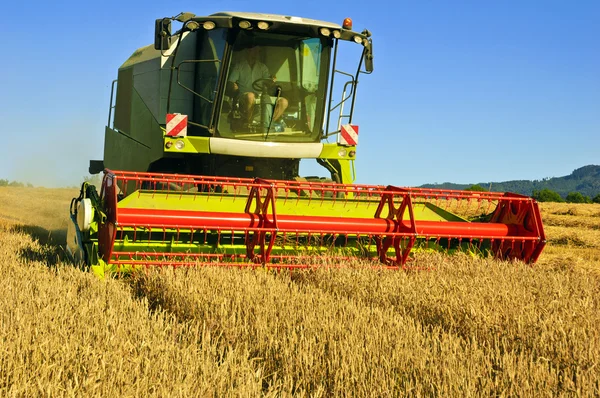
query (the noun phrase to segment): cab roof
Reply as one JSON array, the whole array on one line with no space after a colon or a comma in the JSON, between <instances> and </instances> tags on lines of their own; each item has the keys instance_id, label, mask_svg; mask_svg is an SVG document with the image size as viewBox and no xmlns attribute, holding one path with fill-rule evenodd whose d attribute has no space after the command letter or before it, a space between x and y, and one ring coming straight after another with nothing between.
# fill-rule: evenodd
<instances>
[{"instance_id":1,"label":"cab roof","mask_svg":"<svg viewBox=\"0 0 600 398\"><path fill-rule=\"evenodd\" d=\"M260 20L268 22L279 22L310 26L325 27L332 29L342 29L341 25L330 22L295 16L289 16L274 14L257 13L247 12L232 12L226 11L212 14L209 16L216 16L238 18L243 19Z\"/></svg>"}]
</instances>

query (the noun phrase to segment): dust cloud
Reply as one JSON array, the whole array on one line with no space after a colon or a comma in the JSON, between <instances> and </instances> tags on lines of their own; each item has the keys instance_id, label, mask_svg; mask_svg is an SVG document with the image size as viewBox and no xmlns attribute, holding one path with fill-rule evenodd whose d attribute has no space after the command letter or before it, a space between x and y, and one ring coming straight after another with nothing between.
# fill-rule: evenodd
<instances>
[{"instance_id":1,"label":"dust cloud","mask_svg":"<svg viewBox=\"0 0 600 398\"><path fill-rule=\"evenodd\" d=\"M62 129L52 128L42 136L38 134L20 135L24 137L29 137L29 142L23 141L23 150L19 149L18 139L11 153L0 156L0 178L33 184L35 186L51 188L78 186L88 174L89 159L102 159L103 150L104 128L103 124L95 125L88 122L79 121L66 126Z\"/></svg>"}]
</instances>

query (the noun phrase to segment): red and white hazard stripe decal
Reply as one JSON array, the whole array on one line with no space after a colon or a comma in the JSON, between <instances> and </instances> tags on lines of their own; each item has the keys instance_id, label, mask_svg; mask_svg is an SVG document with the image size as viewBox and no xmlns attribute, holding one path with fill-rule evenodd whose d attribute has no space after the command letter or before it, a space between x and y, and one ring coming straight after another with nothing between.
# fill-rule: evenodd
<instances>
[{"instance_id":1,"label":"red and white hazard stripe decal","mask_svg":"<svg viewBox=\"0 0 600 398\"><path fill-rule=\"evenodd\" d=\"M166 114L166 135L171 137L182 136L186 136L187 132L188 116L180 114Z\"/></svg>"},{"instance_id":2,"label":"red and white hazard stripe decal","mask_svg":"<svg viewBox=\"0 0 600 398\"><path fill-rule=\"evenodd\" d=\"M349 146L356 146L358 142L358 126L356 125L346 124L341 126L339 138L339 144Z\"/></svg>"}]
</instances>

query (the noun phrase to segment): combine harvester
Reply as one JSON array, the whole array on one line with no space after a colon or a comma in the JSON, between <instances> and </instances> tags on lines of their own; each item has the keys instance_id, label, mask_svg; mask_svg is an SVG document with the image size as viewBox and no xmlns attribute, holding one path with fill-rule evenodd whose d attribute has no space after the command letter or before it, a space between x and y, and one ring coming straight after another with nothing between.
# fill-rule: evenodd
<instances>
[{"instance_id":1,"label":"combine harvester","mask_svg":"<svg viewBox=\"0 0 600 398\"><path fill-rule=\"evenodd\" d=\"M90 174L105 173L99 194L95 187L84 183L79 197L72 200L67 247L75 261L84 263L99 275L153 265L216 265L285 268L307 267L324 260L314 261L314 255L334 260L337 266L355 257L374 259L392 268L406 267L412 249L464 250L535 263L546 242L538 206L533 199L516 194L354 185L354 162L357 151L358 127L352 123L358 78L373 71L373 49L370 31L354 32L349 18L342 25L297 17L248 13L219 13L204 17L186 13L156 21L155 44L137 50L121 67L112 89L103 161L90 161ZM332 178L299 177L300 159L315 159ZM358 67L351 73L341 71L338 48L358 49ZM171 24L181 22L181 29L171 34Z\"/></svg>"}]
</instances>

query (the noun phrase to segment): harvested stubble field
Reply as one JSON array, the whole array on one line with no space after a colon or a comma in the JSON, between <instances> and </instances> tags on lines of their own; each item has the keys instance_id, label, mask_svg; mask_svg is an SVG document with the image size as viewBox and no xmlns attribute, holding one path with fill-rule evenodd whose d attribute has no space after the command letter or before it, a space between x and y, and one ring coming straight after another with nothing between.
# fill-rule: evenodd
<instances>
[{"instance_id":1,"label":"harvested stubble field","mask_svg":"<svg viewBox=\"0 0 600 398\"><path fill-rule=\"evenodd\" d=\"M0 396L289 396L515 396L600 396L600 205L541 204L549 244L535 267L461 255L419 254L413 262L432 271L404 272L364 269L359 264L343 269L286 273L214 268L153 270L134 278L101 280L67 265L61 244L64 238L69 201L76 190L0 188Z\"/></svg>"}]
</instances>

